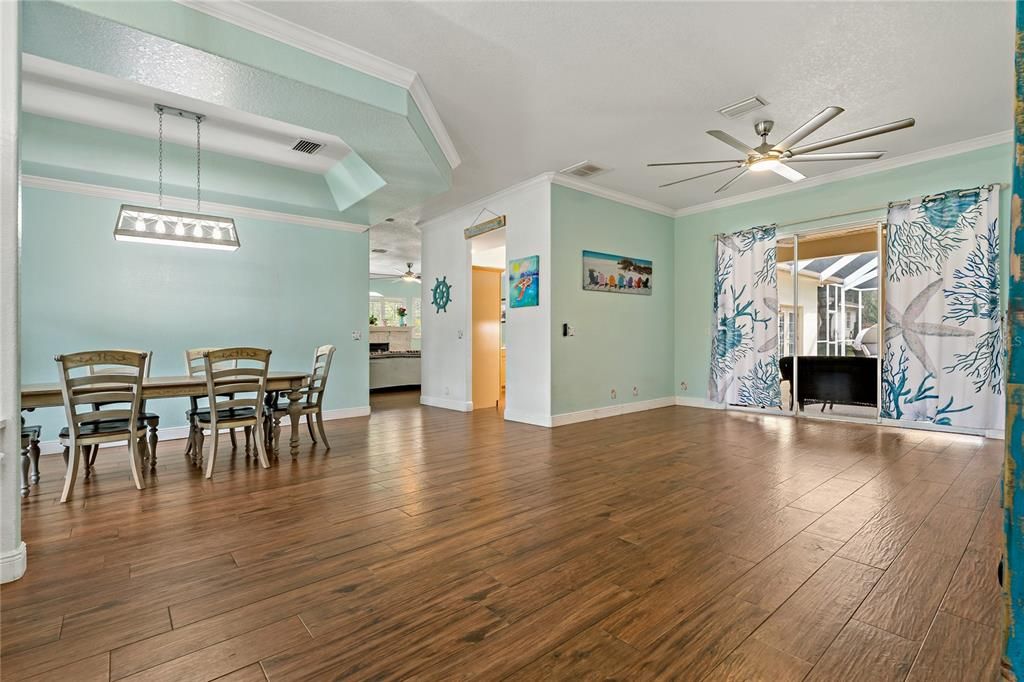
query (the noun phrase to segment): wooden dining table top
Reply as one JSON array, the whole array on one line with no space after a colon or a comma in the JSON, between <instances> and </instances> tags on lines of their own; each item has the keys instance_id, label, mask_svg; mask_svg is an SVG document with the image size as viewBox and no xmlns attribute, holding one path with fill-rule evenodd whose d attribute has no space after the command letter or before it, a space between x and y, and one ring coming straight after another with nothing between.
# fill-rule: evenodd
<instances>
[{"instance_id":1,"label":"wooden dining table top","mask_svg":"<svg viewBox=\"0 0 1024 682\"><path fill-rule=\"evenodd\" d=\"M205 396L207 391L205 376L156 376L143 379L143 398L147 400L151 399ZM60 383L41 383L37 384L26 384L21 387L21 408L28 409L62 406L63 400ZM302 388L309 382L310 374L306 372L272 371L267 374L267 391L289 391Z\"/></svg>"}]
</instances>

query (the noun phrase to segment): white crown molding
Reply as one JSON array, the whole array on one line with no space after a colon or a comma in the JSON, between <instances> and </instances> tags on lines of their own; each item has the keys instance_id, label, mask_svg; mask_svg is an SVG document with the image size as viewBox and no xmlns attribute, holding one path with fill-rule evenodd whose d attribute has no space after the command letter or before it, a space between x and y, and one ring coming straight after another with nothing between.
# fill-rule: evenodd
<instances>
[{"instance_id":1,"label":"white crown molding","mask_svg":"<svg viewBox=\"0 0 1024 682\"><path fill-rule=\"evenodd\" d=\"M554 173L552 181L553 183L626 205L669 217L675 217L677 211L663 205L633 196L623 192L611 189L571 176L560 173Z\"/></svg>"},{"instance_id":2,"label":"white crown molding","mask_svg":"<svg viewBox=\"0 0 1024 682\"><path fill-rule=\"evenodd\" d=\"M424 85L416 72L365 51L299 25L237 0L176 0L179 4L293 47L406 89L419 109L451 168L459 166L461 159Z\"/></svg>"},{"instance_id":3,"label":"white crown molding","mask_svg":"<svg viewBox=\"0 0 1024 682\"><path fill-rule=\"evenodd\" d=\"M157 194L139 191L125 190L106 186L33 175L21 175L21 185L26 187L73 193L93 197L116 200L126 203L148 206L156 206L159 198ZM202 202L203 211L235 217L243 217L301 225L320 228L354 232L366 232L370 227L337 220L325 219L294 214L212 202ZM192 200L164 195L164 206L174 210L195 211L195 205Z\"/></svg>"},{"instance_id":4,"label":"white crown molding","mask_svg":"<svg viewBox=\"0 0 1024 682\"><path fill-rule=\"evenodd\" d=\"M418 223L422 230L434 224L451 218L461 213L478 210L484 205L503 197L529 188L535 185L551 183L554 173L550 172L545 172L512 185L453 209L447 211L436 216L423 220Z\"/></svg>"},{"instance_id":5,"label":"white crown molding","mask_svg":"<svg viewBox=\"0 0 1024 682\"><path fill-rule=\"evenodd\" d=\"M679 209L674 214L675 218L706 212L712 210L811 188L839 181L900 168L906 166L956 155L1005 143L1010 143L1013 138L1012 129L1001 132L974 138L874 162L811 178L795 183L760 190Z\"/></svg>"},{"instance_id":6,"label":"white crown molding","mask_svg":"<svg viewBox=\"0 0 1024 682\"><path fill-rule=\"evenodd\" d=\"M417 73L408 89L409 93L420 112L427 126L433 135L449 165L453 169L461 164L461 158L457 151L453 142L420 77Z\"/></svg>"},{"instance_id":7,"label":"white crown molding","mask_svg":"<svg viewBox=\"0 0 1024 682\"><path fill-rule=\"evenodd\" d=\"M675 213L673 209L635 196L562 174L554 172L544 172L488 195L420 222L421 228L426 228L435 223L449 219L461 213L479 210L483 206L500 198L529 188L538 184L556 184L616 202L669 217L674 217Z\"/></svg>"}]
</instances>

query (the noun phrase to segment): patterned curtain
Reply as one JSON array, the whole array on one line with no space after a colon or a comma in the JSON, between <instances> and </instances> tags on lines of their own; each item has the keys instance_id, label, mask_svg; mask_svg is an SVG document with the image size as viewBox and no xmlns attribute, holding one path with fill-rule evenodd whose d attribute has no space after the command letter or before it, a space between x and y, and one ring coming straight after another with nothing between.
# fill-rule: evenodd
<instances>
[{"instance_id":1,"label":"patterned curtain","mask_svg":"<svg viewBox=\"0 0 1024 682\"><path fill-rule=\"evenodd\" d=\"M709 398L714 402L745 406L768 407L781 407L780 375L778 361L778 343L776 255L776 230L775 225L755 228L729 235L719 235L716 239L716 261L713 309L716 331L712 341L711 369L709 383Z\"/></svg>"},{"instance_id":2,"label":"patterned curtain","mask_svg":"<svg viewBox=\"0 0 1024 682\"><path fill-rule=\"evenodd\" d=\"M1003 344L999 304L998 187L990 189L947 192L938 197L892 207L888 213L885 304L885 351L882 360L882 417L910 422L929 422L940 425L986 429L1000 428L1002 421Z\"/></svg>"}]
</instances>

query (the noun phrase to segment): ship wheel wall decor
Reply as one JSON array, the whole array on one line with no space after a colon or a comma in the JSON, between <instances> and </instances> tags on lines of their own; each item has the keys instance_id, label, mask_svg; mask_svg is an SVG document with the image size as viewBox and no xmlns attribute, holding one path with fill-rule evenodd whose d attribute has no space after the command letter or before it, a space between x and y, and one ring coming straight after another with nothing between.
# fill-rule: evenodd
<instances>
[{"instance_id":1,"label":"ship wheel wall decor","mask_svg":"<svg viewBox=\"0 0 1024 682\"><path fill-rule=\"evenodd\" d=\"M431 288L432 296L432 304L436 309L435 313L447 312L446 308L451 301L451 291L452 287L446 280L446 275L440 279L435 279L435 285Z\"/></svg>"}]
</instances>

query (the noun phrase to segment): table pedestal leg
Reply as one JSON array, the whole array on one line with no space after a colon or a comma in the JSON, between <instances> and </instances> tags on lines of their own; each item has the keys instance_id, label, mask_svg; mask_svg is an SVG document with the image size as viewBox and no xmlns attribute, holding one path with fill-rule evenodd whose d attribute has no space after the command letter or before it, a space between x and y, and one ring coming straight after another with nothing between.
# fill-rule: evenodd
<instances>
[{"instance_id":1,"label":"table pedestal leg","mask_svg":"<svg viewBox=\"0 0 1024 682\"><path fill-rule=\"evenodd\" d=\"M299 422L301 415L301 402L303 395L301 390L295 390L289 393L289 402L288 409L291 426L290 433L290 455L295 458L298 454L298 445L299 439L298 432Z\"/></svg>"},{"instance_id":2,"label":"table pedestal leg","mask_svg":"<svg viewBox=\"0 0 1024 682\"><path fill-rule=\"evenodd\" d=\"M150 458L150 471L156 471L157 458L156 453L158 439L157 435L159 419L157 418L153 418L146 421L149 428L148 446Z\"/></svg>"}]
</instances>

